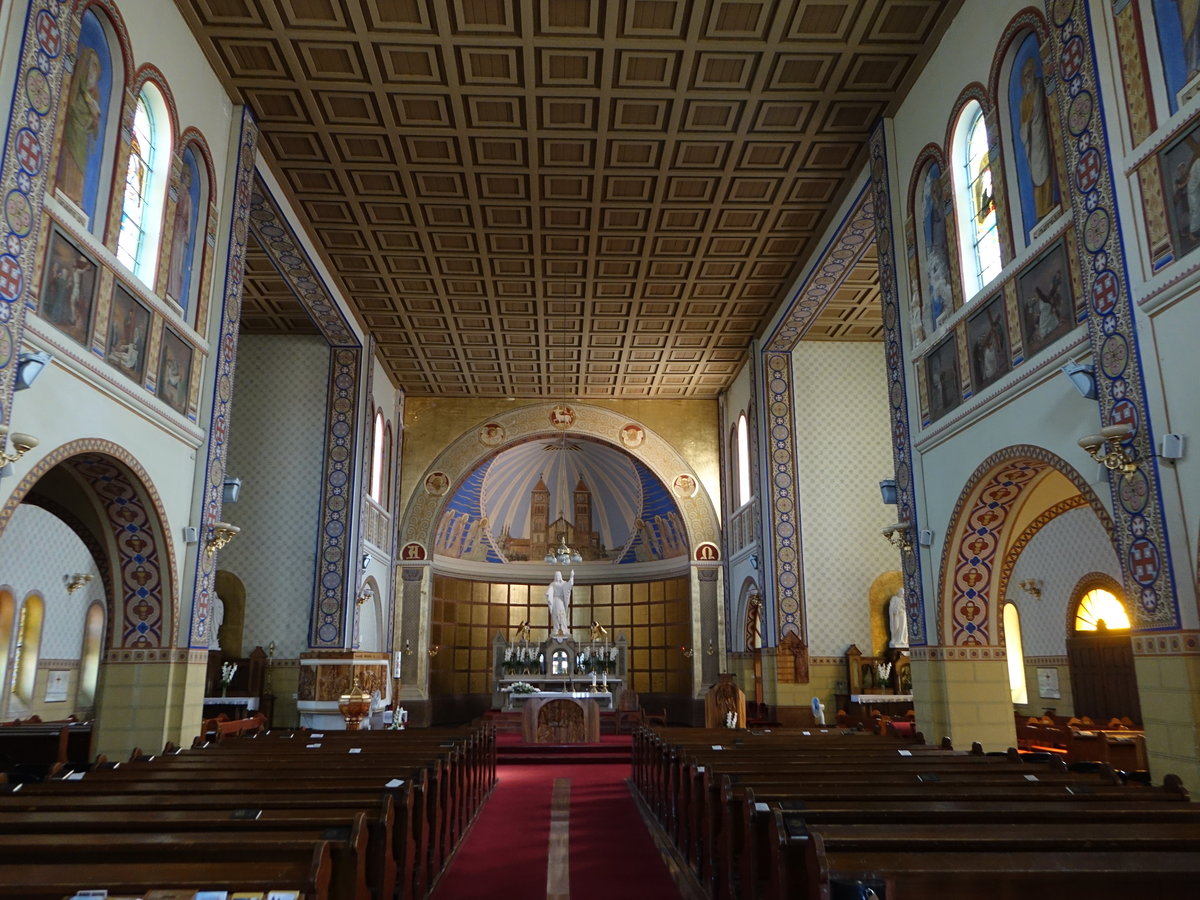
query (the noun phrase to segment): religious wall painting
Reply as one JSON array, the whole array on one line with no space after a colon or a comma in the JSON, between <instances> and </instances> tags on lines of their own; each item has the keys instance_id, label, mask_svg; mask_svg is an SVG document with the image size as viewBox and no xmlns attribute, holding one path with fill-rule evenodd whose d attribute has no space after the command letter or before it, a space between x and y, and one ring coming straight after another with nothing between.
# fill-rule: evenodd
<instances>
[{"instance_id":1,"label":"religious wall painting","mask_svg":"<svg viewBox=\"0 0 1200 900\"><path fill-rule=\"evenodd\" d=\"M166 286L166 296L179 305L187 319L190 298L192 293L193 273L198 255L197 237L201 203L201 175L194 148L190 146L182 153L178 194L174 208Z\"/></svg>"},{"instance_id":2,"label":"religious wall painting","mask_svg":"<svg viewBox=\"0 0 1200 900\"><path fill-rule=\"evenodd\" d=\"M640 426L633 423L629 423L620 429L620 440L622 445L627 449L636 449L644 443L645 437L645 430Z\"/></svg>"},{"instance_id":3,"label":"religious wall painting","mask_svg":"<svg viewBox=\"0 0 1200 900\"><path fill-rule=\"evenodd\" d=\"M919 182L917 199L919 220L918 267L920 273L923 313L927 333L934 333L953 309L952 281L946 200L943 175L938 164L932 161L926 168Z\"/></svg>"},{"instance_id":4,"label":"religious wall painting","mask_svg":"<svg viewBox=\"0 0 1200 900\"><path fill-rule=\"evenodd\" d=\"M1019 315L1026 359L1032 357L1070 331L1075 326L1074 305L1065 241L1059 241L1017 277Z\"/></svg>"},{"instance_id":5,"label":"religious wall painting","mask_svg":"<svg viewBox=\"0 0 1200 900\"><path fill-rule=\"evenodd\" d=\"M48 245L38 310L40 316L82 345L87 346L93 315L98 276L98 264L56 228L52 228Z\"/></svg>"},{"instance_id":6,"label":"religious wall painting","mask_svg":"<svg viewBox=\"0 0 1200 900\"><path fill-rule=\"evenodd\" d=\"M1181 257L1200 245L1200 120L1197 120L1181 137L1161 151L1159 155L1169 232L1177 257Z\"/></svg>"},{"instance_id":7,"label":"religious wall painting","mask_svg":"<svg viewBox=\"0 0 1200 900\"><path fill-rule=\"evenodd\" d=\"M139 301L119 282L114 288L106 349L106 360L132 379L140 383L144 375L151 316L150 310Z\"/></svg>"},{"instance_id":8,"label":"religious wall painting","mask_svg":"<svg viewBox=\"0 0 1200 900\"><path fill-rule=\"evenodd\" d=\"M999 292L982 304L981 308L967 320L966 327L968 353L974 393L978 393L1011 370L1011 352L1007 326L1007 319L1003 293Z\"/></svg>"},{"instance_id":9,"label":"religious wall painting","mask_svg":"<svg viewBox=\"0 0 1200 900\"><path fill-rule=\"evenodd\" d=\"M82 213L88 230L97 230L97 203L104 161L104 145L112 112L113 80L113 62L111 48L105 29L95 12L88 9L81 18L81 28L74 66L66 93L62 125L62 142L55 179L56 190Z\"/></svg>"},{"instance_id":10,"label":"religious wall painting","mask_svg":"<svg viewBox=\"0 0 1200 900\"><path fill-rule=\"evenodd\" d=\"M186 413L193 352L192 347L169 327L164 327L157 381L157 393L162 400L182 415Z\"/></svg>"},{"instance_id":11,"label":"religious wall painting","mask_svg":"<svg viewBox=\"0 0 1200 900\"><path fill-rule=\"evenodd\" d=\"M507 436L507 432L504 426L496 422L488 422L480 428L478 435L480 442L486 446L495 446L503 442Z\"/></svg>"},{"instance_id":12,"label":"religious wall painting","mask_svg":"<svg viewBox=\"0 0 1200 900\"><path fill-rule=\"evenodd\" d=\"M1034 228L1059 208L1060 194L1054 157L1049 112L1042 67L1040 43L1035 32L1029 32L1013 53L1008 88L1008 102L1014 151L1013 158L1025 245L1029 245Z\"/></svg>"},{"instance_id":13,"label":"religious wall painting","mask_svg":"<svg viewBox=\"0 0 1200 900\"><path fill-rule=\"evenodd\" d=\"M1155 22L1169 109L1173 115L1195 90L1200 77L1200 5L1193 0L1153 0Z\"/></svg>"},{"instance_id":14,"label":"religious wall painting","mask_svg":"<svg viewBox=\"0 0 1200 900\"><path fill-rule=\"evenodd\" d=\"M425 489L430 495L437 496L442 496L448 491L450 483L448 476L444 473L439 471L431 473L425 478Z\"/></svg>"},{"instance_id":15,"label":"religious wall painting","mask_svg":"<svg viewBox=\"0 0 1200 900\"><path fill-rule=\"evenodd\" d=\"M614 444L588 439L570 440L565 433L556 438L530 440L500 451L462 478L448 498L435 528L432 555L480 563L542 562L563 544L585 563L633 564L688 556L690 550L684 522L672 486L664 483L640 460ZM688 475L693 491L699 490L695 477Z\"/></svg>"},{"instance_id":16,"label":"religious wall painting","mask_svg":"<svg viewBox=\"0 0 1200 900\"><path fill-rule=\"evenodd\" d=\"M959 405L962 400L962 392L956 335L952 332L930 351L925 360L929 402L929 420L934 422Z\"/></svg>"}]
</instances>

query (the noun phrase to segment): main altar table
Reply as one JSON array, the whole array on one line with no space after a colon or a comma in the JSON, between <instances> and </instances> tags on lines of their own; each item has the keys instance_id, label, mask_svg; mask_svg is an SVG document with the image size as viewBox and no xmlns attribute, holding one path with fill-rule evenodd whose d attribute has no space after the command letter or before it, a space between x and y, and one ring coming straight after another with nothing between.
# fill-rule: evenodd
<instances>
[{"instance_id":1,"label":"main altar table","mask_svg":"<svg viewBox=\"0 0 1200 900\"><path fill-rule=\"evenodd\" d=\"M584 692L541 692L527 696L522 711L522 739L527 743L600 743L599 705L596 701L596 695ZM555 701L565 701L578 708L579 713L555 718L554 722L543 722L539 729L539 716L544 706Z\"/></svg>"}]
</instances>

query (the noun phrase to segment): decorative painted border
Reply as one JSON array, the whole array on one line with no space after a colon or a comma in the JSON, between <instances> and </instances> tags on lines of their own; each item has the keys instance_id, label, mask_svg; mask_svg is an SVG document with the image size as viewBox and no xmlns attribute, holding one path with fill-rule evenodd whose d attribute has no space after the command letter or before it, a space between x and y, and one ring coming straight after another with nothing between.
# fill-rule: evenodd
<instances>
[{"instance_id":1,"label":"decorative painted border","mask_svg":"<svg viewBox=\"0 0 1200 900\"><path fill-rule=\"evenodd\" d=\"M0 511L0 533L5 529L16 509L36 483L51 469L63 463L91 486L101 517L106 519L113 533L114 563L120 581L111 586L120 593L110 612L112 641L120 648L156 648L173 643L171 625L178 620L178 600L172 588L175 583L171 563L175 554L162 501L143 466L125 448L104 440L86 439L62 445L40 459L23 477ZM165 607L164 594L171 599L170 611Z\"/></svg>"},{"instance_id":2,"label":"decorative painted border","mask_svg":"<svg viewBox=\"0 0 1200 900\"><path fill-rule=\"evenodd\" d=\"M28 5L7 134L0 170L0 182L4 190L4 244L0 251L0 422L9 423L17 359L29 302L29 290L40 253L40 223L49 179L57 123L55 113L63 79L62 53L68 37L64 29L63 13L70 13L62 0L36 0Z\"/></svg>"},{"instance_id":3,"label":"decorative painted border","mask_svg":"<svg viewBox=\"0 0 1200 900\"><path fill-rule=\"evenodd\" d=\"M895 239L890 202L891 192L884 124L880 123L872 134L869 143L871 186L874 199L875 226L884 327L884 345L886 357L894 465L898 499L897 507L898 521L910 523L910 529L917 529L919 517L912 477L913 440L909 425L910 419L903 334L901 324L903 320L899 298ZM910 640L910 646L919 647L928 641L925 616L921 570L915 550L901 553Z\"/></svg>"},{"instance_id":4,"label":"decorative painted border","mask_svg":"<svg viewBox=\"0 0 1200 900\"><path fill-rule=\"evenodd\" d=\"M251 197L250 226L251 232L329 344L334 347L347 346L359 347L360 343L286 217L261 177L256 176Z\"/></svg>"},{"instance_id":5,"label":"decorative painted border","mask_svg":"<svg viewBox=\"0 0 1200 900\"><path fill-rule=\"evenodd\" d=\"M230 227L219 334L220 338L212 358L216 364L212 404L207 431L208 437L204 482L202 492L201 547L206 542L209 530L221 517L226 458L228 450L227 437L236 361L250 204L258 134L257 124L248 108L243 108L239 140L234 193L230 216ZM209 556L202 548L197 554L195 589L189 640L189 646L206 648L209 642L208 625L209 599L214 592L218 555Z\"/></svg>"},{"instance_id":6,"label":"decorative painted border","mask_svg":"<svg viewBox=\"0 0 1200 900\"><path fill-rule=\"evenodd\" d=\"M1165 657L1170 656L1200 656L1200 630L1185 630L1165 635L1134 635L1132 639L1134 653L1139 656Z\"/></svg>"},{"instance_id":7,"label":"decorative painted border","mask_svg":"<svg viewBox=\"0 0 1200 900\"><path fill-rule=\"evenodd\" d=\"M1005 646L987 646L953 647L934 645L924 646L910 650L910 658L915 661L967 661L990 660L1007 660L1007 652Z\"/></svg>"},{"instance_id":8,"label":"decorative painted border","mask_svg":"<svg viewBox=\"0 0 1200 900\"><path fill-rule=\"evenodd\" d=\"M759 531L762 536L771 535L771 545L763 544L769 560L763 580L768 589L764 598L764 642L778 641L790 633L807 642L803 589L803 556L797 488L796 401L791 354L840 286L869 248L876 228L875 210L878 202L865 184L836 234L826 246L810 274L793 295L785 314L764 342L761 354L761 375L765 412L762 433L767 436L766 458L769 469L760 483L771 485L766 507L769 526ZM769 635L770 625L776 626L776 635Z\"/></svg>"},{"instance_id":9,"label":"decorative painted border","mask_svg":"<svg viewBox=\"0 0 1200 900\"><path fill-rule=\"evenodd\" d=\"M999 629L991 626L997 620L1006 570L995 571L997 564L1004 565L997 557L1003 544L1004 528L1009 515L1017 508L1022 495L1046 470L1052 469L1070 481L1112 535L1115 530L1107 511L1094 491L1074 469L1058 456L1042 448L1030 445L1015 445L996 452L983 461L967 481L952 511L937 582L944 587L937 601L940 644L959 646L996 645L1001 640ZM954 568L953 578L948 576L951 564Z\"/></svg>"},{"instance_id":10,"label":"decorative painted border","mask_svg":"<svg viewBox=\"0 0 1200 900\"><path fill-rule=\"evenodd\" d=\"M1161 493L1157 459L1142 372L1142 360L1114 190L1112 155L1105 126L1090 6L1081 0L1052 0L1048 3L1060 66L1059 107L1067 110L1062 137L1074 188L1071 207L1079 239L1079 271L1090 308L1088 326L1097 372L1101 423L1106 424L1128 423L1136 429L1128 442L1142 465L1132 477L1111 480L1118 550L1128 598L1136 598L1136 629L1178 629L1181 623Z\"/></svg>"},{"instance_id":11,"label":"decorative painted border","mask_svg":"<svg viewBox=\"0 0 1200 900\"><path fill-rule=\"evenodd\" d=\"M183 648L171 648L158 650L128 649L117 649L109 650L104 660L108 664L176 663L196 665L206 664L208 659L207 649Z\"/></svg>"},{"instance_id":12,"label":"decorative painted border","mask_svg":"<svg viewBox=\"0 0 1200 900\"><path fill-rule=\"evenodd\" d=\"M1082 495L1075 495L1051 506L1038 515L1010 545L1002 562L997 582L997 597L1002 599L1007 597L1007 589L1013 569L1022 552L1037 534L1052 521L1064 513L1089 504ZM1106 511L1101 523L1111 539L1114 527L1112 520Z\"/></svg>"},{"instance_id":13,"label":"decorative painted border","mask_svg":"<svg viewBox=\"0 0 1200 900\"><path fill-rule=\"evenodd\" d=\"M310 646L315 647L342 647L346 626L347 594L356 592L356 586L347 582L351 571L357 573L359 560L349 549L356 499L354 465L357 434L356 420L359 407L359 376L362 366L362 350L342 347L330 349L330 370L322 499L320 515L321 531L314 585L314 603L310 631Z\"/></svg>"}]
</instances>

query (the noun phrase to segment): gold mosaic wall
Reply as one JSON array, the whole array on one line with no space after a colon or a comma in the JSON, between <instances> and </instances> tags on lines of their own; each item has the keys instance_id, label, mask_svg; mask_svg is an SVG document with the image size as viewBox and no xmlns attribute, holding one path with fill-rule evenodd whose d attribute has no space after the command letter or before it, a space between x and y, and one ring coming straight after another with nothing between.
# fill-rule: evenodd
<instances>
[{"instance_id":1,"label":"gold mosaic wall","mask_svg":"<svg viewBox=\"0 0 1200 900\"><path fill-rule=\"evenodd\" d=\"M432 643L441 649L431 660L431 695L492 692L493 684L491 645L497 633L514 637L516 626L528 619L534 642L546 639L549 624L544 584L485 583L435 576L433 583ZM606 628L612 640L623 634L628 639L630 687L639 692L689 693L691 664L680 649L690 643L690 607L688 578L674 578L660 581L620 584L576 585L572 595L572 630L577 640L587 640L593 619Z\"/></svg>"}]
</instances>

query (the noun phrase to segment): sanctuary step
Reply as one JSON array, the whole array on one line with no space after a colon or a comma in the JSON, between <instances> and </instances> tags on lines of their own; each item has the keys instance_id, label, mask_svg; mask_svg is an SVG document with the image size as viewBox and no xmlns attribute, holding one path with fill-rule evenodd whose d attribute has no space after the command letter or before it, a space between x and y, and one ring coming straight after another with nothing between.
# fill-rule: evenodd
<instances>
[{"instance_id":1,"label":"sanctuary step","mask_svg":"<svg viewBox=\"0 0 1200 900\"><path fill-rule=\"evenodd\" d=\"M532 744L523 742L518 735L498 733L496 738L497 764L548 764L565 763L578 764L587 763L630 764L632 760L632 737L627 735L603 735L600 743L547 744Z\"/></svg>"}]
</instances>

